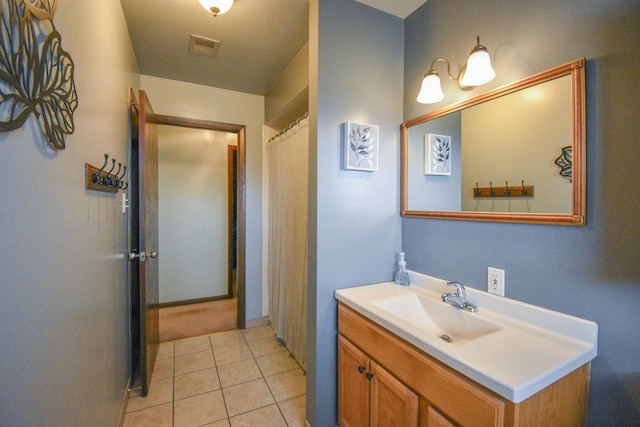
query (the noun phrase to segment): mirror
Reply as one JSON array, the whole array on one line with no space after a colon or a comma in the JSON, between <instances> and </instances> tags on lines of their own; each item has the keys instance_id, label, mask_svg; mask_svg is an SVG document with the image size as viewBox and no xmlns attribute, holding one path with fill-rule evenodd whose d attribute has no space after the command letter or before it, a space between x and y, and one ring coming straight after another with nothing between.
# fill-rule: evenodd
<instances>
[{"instance_id":1,"label":"mirror","mask_svg":"<svg viewBox=\"0 0 640 427\"><path fill-rule=\"evenodd\" d=\"M581 58L472 98L407 121L401 125L401 215L407 217L437 218L482 221L578 225L585 225L585 59Z\"/></svg>"}]
</instances>

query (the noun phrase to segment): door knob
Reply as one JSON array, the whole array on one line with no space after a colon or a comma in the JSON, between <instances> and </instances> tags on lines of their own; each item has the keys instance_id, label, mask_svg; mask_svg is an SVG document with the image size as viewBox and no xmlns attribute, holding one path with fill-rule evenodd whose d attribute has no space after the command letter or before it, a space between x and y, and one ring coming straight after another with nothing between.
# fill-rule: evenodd
<instances>
[{"instance_id":1,"label":"door knob","mask_svg":"<svg viewBox=\"0 0 640 427\"><path fill-rule=\"evenodd\" d=\"M132 252L130 253L129 254L129 260L134 260L137 258L138 258L140 262L144 262L146 259L146 253L144 252Z\"/></svg>"},{"instance_id":2,"label":"door knob","mask_svg":"<svg viewBox=\"0 0 640 427\"><path fill-rule=\"evenodd\" d=\"M129 260L133 260L137 258L142 262L143 262L148 258L157 258L158 256L158 252L156 251L146 251L144 252L133 252L129 253Z\"/></svg>"}]
</instances>

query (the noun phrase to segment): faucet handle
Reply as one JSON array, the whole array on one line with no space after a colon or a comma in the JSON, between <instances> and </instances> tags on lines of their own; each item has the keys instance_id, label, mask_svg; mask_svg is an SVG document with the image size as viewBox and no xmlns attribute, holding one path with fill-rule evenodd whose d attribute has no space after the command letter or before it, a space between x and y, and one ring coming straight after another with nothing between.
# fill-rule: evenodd
<instances>
[{"instance_id":1,"label":"faucet handle","mask_svg":"<svg viewBox=\"0 0 640 427\"><path fill-rule=\"evenodd\" d=\"M466 297L466 291L464 287L464 285L459 282L455 281L445 281L446 286L453 286L455 289L455 296L462 297Z\"/></svg>"}]
</instances>

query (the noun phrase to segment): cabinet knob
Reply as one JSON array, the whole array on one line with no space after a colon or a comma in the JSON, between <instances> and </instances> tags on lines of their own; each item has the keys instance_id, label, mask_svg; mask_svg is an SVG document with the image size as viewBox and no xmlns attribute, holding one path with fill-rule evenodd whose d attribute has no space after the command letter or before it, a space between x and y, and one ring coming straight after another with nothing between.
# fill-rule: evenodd
<instances>
[{"instance_id":1,"label":"cabinet knob","mask_svg":"<svg viewBox=\"0 0 640 427\"><path fill-rule=\"evenodd\" d=\"M366 376L369 381L373 378L374 375L371 373L367 373Z\"/></svg>"},{"instance_id":2,"label":"cabinet knob","mask_svg":"<svg viewBox=\"0 0 640 427\"><path fill-rule=\"evenodd\" d=\"M359 372L362 373L365 371L365 367L363 366L359 366L358 369Z\"/></svg>"}]
</instances>

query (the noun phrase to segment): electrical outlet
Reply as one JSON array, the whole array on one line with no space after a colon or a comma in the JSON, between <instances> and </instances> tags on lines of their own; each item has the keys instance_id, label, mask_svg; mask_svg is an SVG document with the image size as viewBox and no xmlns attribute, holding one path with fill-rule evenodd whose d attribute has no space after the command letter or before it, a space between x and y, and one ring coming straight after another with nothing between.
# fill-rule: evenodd
<instances>
[{"instance_id":1,"label":"electrical outlet","mask_svg":"<svg viewBox=\"0 0 640 427\"><path fill-rule=\"evenodd\" d=\"M503 296L505 295L505 270L489 267L488 266L487 283L487 288L488 292L496 295Z\"/></svg>"}]
</instances>

